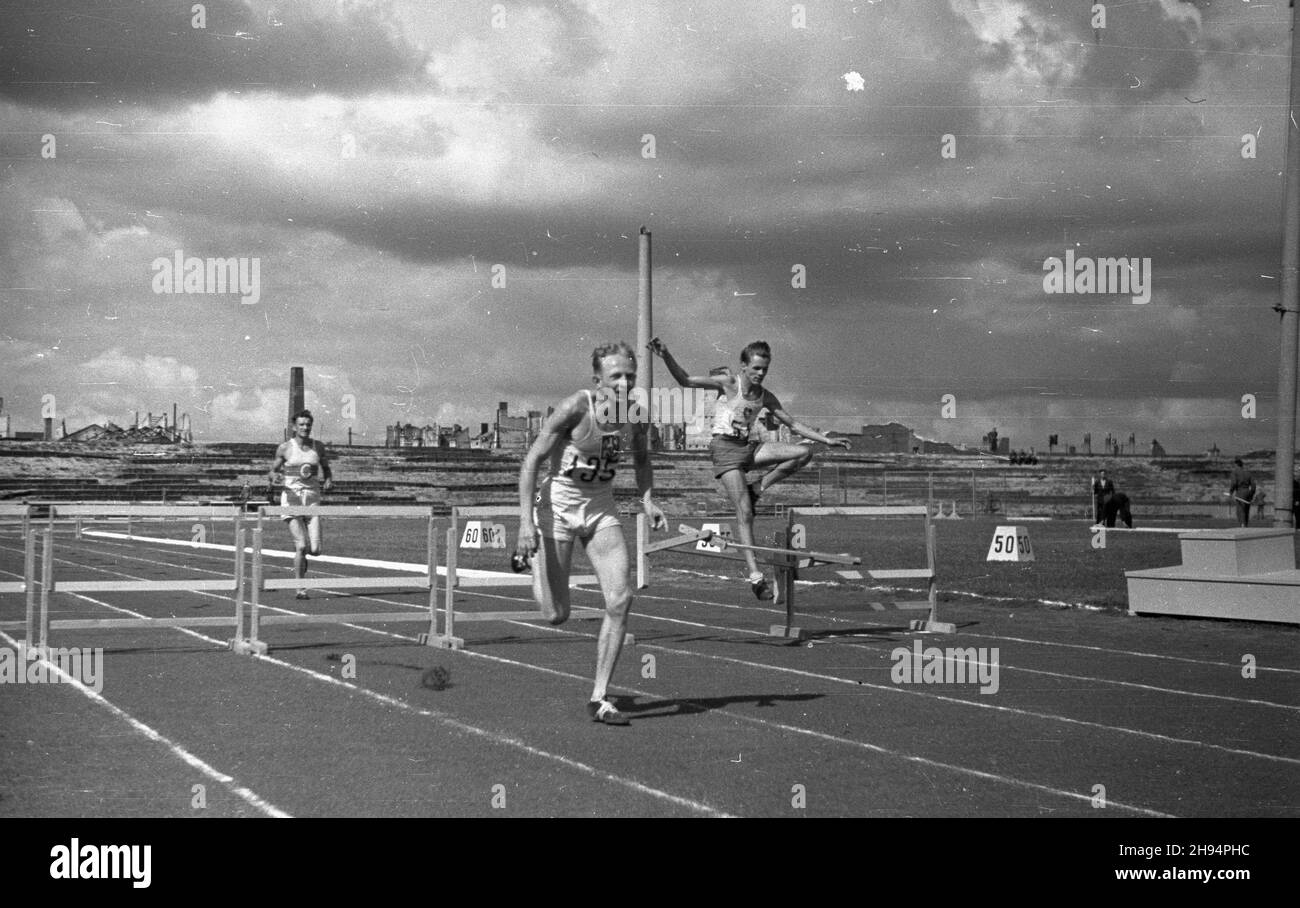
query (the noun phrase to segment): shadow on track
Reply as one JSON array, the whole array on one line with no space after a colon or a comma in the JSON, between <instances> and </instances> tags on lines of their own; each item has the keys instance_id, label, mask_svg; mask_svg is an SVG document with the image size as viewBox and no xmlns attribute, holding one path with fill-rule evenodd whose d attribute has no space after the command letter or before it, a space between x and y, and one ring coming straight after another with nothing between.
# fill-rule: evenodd
<instances>
[{"instance_id":1,"label":"shadow on track","mask_svg":"<svg viewBox=\"0 0 1300 908\"><path fill-rule=\"evenodd\" d=\"M698 714L739 704L751 703L760 707L773 707L778 703L796 703L822 699L825 694L755 694L708 698L656 699L639 702L633 697L620 695L611 697L621 711L637 719L665 718L682 715Z\"/></svg>"}]
</instances>

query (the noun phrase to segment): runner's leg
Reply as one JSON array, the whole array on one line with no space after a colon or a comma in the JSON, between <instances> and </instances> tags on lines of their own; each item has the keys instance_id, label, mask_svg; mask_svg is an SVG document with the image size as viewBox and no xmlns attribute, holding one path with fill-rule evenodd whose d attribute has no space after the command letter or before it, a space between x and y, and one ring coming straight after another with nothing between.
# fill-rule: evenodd
<instances>
[{"instance_id":1,"label":"runner's leg","mask_svg":"<svg viewBox=\"0 0 1300 908\"><path fill-rule=\"evenodd\" d=\"M811 461L814 451L810 446L776 442L764 442L754 454L754 469L768 468L756 483L758 492L761 493L771 486L785 479L806 466Z\"/></svg>"},{"instance_id":2,"label":"runner's leg","mask_svg":"<svg viewBox=\"0 0 1300 908\"><path fill-rule=\"evenodd\" d=\"M322 522L319 515L314 515L306 521L308 539L310 544L309 549L310 554L314 556L318 556L322 554ZM319 504L319 500L315 503Z\"/></svg>"},{"instance_id":3,"label":"runner's leg","mask_svg":"<svg viewBox=\"0 0 1300 908\"><path fill-rule=\"evenodd\" d=\"M304 519L296 517L287 522L293 539L295 551L294 558L295 577L300 579L305 577L307 566L306 552L307 548L307 532L304 526Z\"/></svg>"},{"instance_id":4,"label":"runner's leg","mask_svg":"<svg viewBox=\"0 0 1300 908\"><path fill-rule=\"evenodd\" d=\"M539 540L539 548L533 558L533 587L534 597L544 618L553 625L563 624L570 616L570 599L569 582L573 545L573 539L557 540L542 536Z\"/></svg>"},{"instance_id":5,"label":"runner's leg","mask_svg":"<svg viewBox=\"0 0 1300 908\"><path fill-rule=\"evenodd\" d=\"M626 544L621 526L614 525L598 530L586 544L586 553L597 575L605 601L605 611L598 637L596 671L591 701L605 700L608 685L621 652L633 593L629 581L629 561Z\"/></svg>"}]
</instances>

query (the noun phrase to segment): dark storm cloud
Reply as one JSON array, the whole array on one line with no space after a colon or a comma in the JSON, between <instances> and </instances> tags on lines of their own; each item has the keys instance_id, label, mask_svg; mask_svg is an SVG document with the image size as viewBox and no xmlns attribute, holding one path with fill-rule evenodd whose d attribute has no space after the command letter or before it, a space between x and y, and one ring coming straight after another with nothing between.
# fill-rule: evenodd
<instances>
[{"instance_id":1,"label":"dark storm cloud","mask_svg":"<svg viewBox=\"0 0 1300 908\"><path fill-rule=\"evenodd\" d=\"M78 3L45 0L35 4L8 4L0 26L0 94L29 105L73 110L105 107L120 103L142 103L154 106L202 100L222 91L275 91L292 95L319 91L353 95L379 87L400 87L423 79L424 54L405 43L379 6L358 6L321 13L305 0L272 4L215 0L205 2L206 28L193 28L192 4L154 0Z\"/></svg>"}]
</instances>

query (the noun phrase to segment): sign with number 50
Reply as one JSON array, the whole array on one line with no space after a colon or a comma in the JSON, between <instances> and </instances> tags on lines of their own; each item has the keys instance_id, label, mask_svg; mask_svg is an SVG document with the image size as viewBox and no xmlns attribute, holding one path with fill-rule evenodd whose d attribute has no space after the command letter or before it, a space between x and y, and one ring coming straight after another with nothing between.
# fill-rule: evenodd
<instances>
[{"instance_id":1,"label":"sign with number 50","mask_svg":"<svg viewBox=\"0 0 1300 908\"><path fill-rule=\"evenodd\" d=\"M1035 559L1027 528L1018 526L999 526L996 530L989 549L986 561L1031 562Z\"/></svg>"}]
</instances>

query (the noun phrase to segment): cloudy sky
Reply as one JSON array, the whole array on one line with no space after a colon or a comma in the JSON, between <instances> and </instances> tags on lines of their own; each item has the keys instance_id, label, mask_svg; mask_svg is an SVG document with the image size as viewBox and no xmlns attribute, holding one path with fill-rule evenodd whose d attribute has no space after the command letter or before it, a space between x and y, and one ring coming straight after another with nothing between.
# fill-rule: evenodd
<instances>
[{"instance_id":1,"label":"cloudy sky","mask_svg":"<svg viewBox=\"0 0 1300 908\"><path fill-rule=\"evenodd\" d=\"M763 337L776 349L769 385L799 418L828 430L899 420L929 438L973 442L995 425L1017 448L1117 435L1180 450L1273 448L1290 10L1284 0L1116 0L1099 15L1085 0L814 0L807 2L489 2L485 0L83 0L39 0L0 16L0 396L17 429L37 430L45 394L70 427L178 407L191 415L196 440L277 440L285 418L289 367L305 366L309 400L326 440L382 441L385 424L488 421L498 401L540 410L588 382L594 343L635 336L638 227L653 232L655 331L693 372L733 361L746 341ZM1150 295L1045 292L1043 263L1071 249L1078 262L1112 256L1150 262ZM177 254L257 264L257 299L164 281ZM1256 395L1256 419L1242 418L1245 394ZM944 418L940 401L955 397L955 418Z\"/></svg>"}]
</instances>

